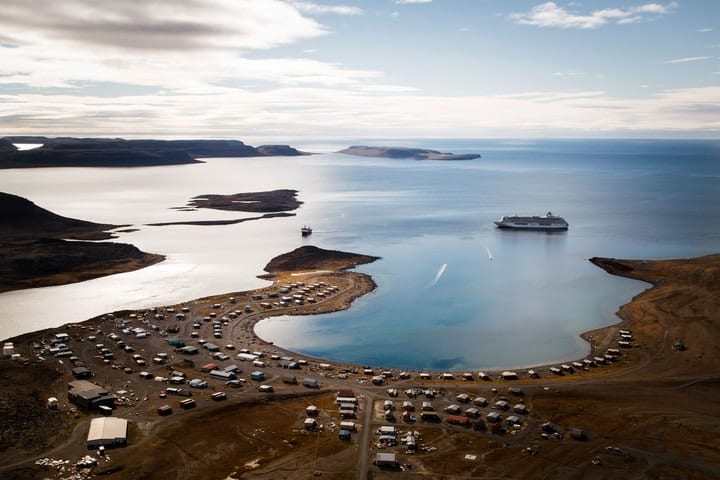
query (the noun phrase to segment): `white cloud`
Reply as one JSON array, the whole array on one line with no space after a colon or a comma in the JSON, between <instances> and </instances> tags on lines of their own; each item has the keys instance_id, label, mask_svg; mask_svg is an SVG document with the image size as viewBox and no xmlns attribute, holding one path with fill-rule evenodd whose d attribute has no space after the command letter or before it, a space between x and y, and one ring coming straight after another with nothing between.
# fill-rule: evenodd
<instances>
[{"instance_id":1,"label":"white cloud","mask_svg":"<svg viewBox=\"0 0 720 480\"><path fill-rule=\"evenodd\" d=\"M602 91L540 91L511 95L461 96L432 96L410 91L398 92L391 88L348 89L340 85L325 87L284 86L263 90L219 89L186 95L170 92L162 95L107 98L52 94L45 95L29 94L5 95L0 103L0 126L5 134L85 135L99 136L210 137L275 139L286 142L299 138L318 137L357 138L535 136L539 135L610 136L632 132L637 136L645 136L652 132L663 132L677 136L692 136L703 133L720 134L720 118L715 110L720 101L720 87L670 90L639 99L615 98Z\"/></svg>"},{"instance_id":2,"label":"white cloud","mask_svg":"<svg viewBox=\"0 0 720 480\"><path fill-rule=\"evenodd\" d=\"M433 1L431 0L395 0L396 5L397 4L413 4L430 3Z\"/></svg>"},{"instance_id":3,"label":"white cloud","mask_svg":"<svg viewBox=\"0 0 720 480\"><path fill-rule=\"evenodd\" d=\"M227 49L238 50L265 49L327 34L326 30L314 20L303 16L297 7L280 0L196 0L179 4L174 0L114 0L110 2L99 2L95 0L68 0L61 2L50 0L4 0L0 24L0 31L19 46L42 45L54 48L70 45L91 49L109 49L125 51L175 51Z\"/></svg>"},{"instance_id":4,"label":"white cloud","mask_svg":"<svg viewBox=\"0 0 720 480\"><path fill-rule=\"evenodd\" d=\"M361 15L364 11L359 7L339 5L335 6L329 5L322 5L310 2L296 1L290 1L289 3L298 9L299 11L310 14L327 14L325 13L344 15Z\"/></svg>"},{"instance_id":5,"label":"white cloud","mask_svg":"<svg viewBox=\"0 0 720 480\"><path fill-rule=\"evenodd\" d=\"M696 32L701 33L705 33L712 32L713 30L713 28L700 28L702 29L697 29Z\"/></svg>"},{"instance_id":6,"label":"white cloud","mask_svg":"<svg viewBox=\"0 0 720 480\"><path fill-rule=\"evenodd\" d=\"M696 57L687 57L675 59L668 60L663 63L670 64L683 63L708 60L712 58L713 57L705 56L700 56Z\"/></svg>"},{"instance_id":7,"label":"white cloud","mask_svg":"<svg viewBox=\"0 0 720 480\"><path fill-rule=\"evenodd\" d=\"M534 6L528 13L514 13L509 16L517 24L544 27L572 28L583 29L593 29L611 23L623 24L636 23L643 20L645 15L658 15L671 13L679 5L675 2L664 5L653 3L627 8L610 8L593 11L587 15L573 13L559 6L554 2L548 2Z\"/></svg>"}]
</instances>

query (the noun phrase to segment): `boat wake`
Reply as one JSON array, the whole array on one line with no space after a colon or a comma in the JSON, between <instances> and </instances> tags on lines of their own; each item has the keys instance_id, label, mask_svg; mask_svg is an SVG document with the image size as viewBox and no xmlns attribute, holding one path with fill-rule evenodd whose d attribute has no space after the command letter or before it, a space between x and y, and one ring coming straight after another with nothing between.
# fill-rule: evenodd
<instances>
[{"instance_id":1,"label":"boat wake","mask_svg":"<svg viewBox=\"0 0 720 480\"><path fill-rule=\"evenodd\" d=\"M485 247L489 260L492 261L493 259L490 249L487 247Z\"/></svg>"},{"instance_id":2,"label":"boat wake","mask_svg":"<svg viewBox=\"0 0 720 480\"><path fill-rule=\"evenodd\" d=\"M434 279L433 280L429 286L433 286L437 284L437 283L444 274L446 270L447 266L447 263L444 263L439 269L435 275Z\"/></svg>"}]
</instances>

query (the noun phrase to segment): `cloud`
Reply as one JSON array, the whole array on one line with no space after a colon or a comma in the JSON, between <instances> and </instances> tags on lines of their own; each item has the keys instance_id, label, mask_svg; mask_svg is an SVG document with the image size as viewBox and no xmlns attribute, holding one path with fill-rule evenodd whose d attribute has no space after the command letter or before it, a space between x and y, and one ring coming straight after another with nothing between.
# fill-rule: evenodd
<instances>
[{"instance_id":1,"label":"cloud","mask_svg":"<svg viewBox=\"0 0 720 480\"><path fill-rule=\"evenodd\" d=\"M251 142L284 141L307 138L373 138L533 136L647 136L657 132L686 137L701 134L720 135L720 117L711 105L720 105L720 87L669 90L640 98L618 98L601 91L537 91L511 95L457 96L437 96L391 88L366 88L365 84L359 88L347 88L343 85L328 86L282 85L265 89L220 88L182 92L168 92L158 95L131 95L112 98L88 96L81 98L70 93L4 95L0 102L0 121L6 134L28 134L145 137L206 137L237 138Z\"/></svg>"},{"instance_id":2,"label":"cloud","mask_svg":"<svg viewBox=\"0 0 720 480\"><path fill-rule=\"evenodd\" d=\"M430 3L433 1L431 0L395 0L396 5L397 4L415 4Z\"/></svg>"},{"instance_id":3,"label":"cloud","mask_svg":"<svg viewBox=\"0 0 720 480\"><path fill-rule=\"evenodd\" d=\"M295 1L291 1L290 4L297 8L301 12L309 14L327 14L325 13L344 15L360 15L364 12L361 8L352 6L344 6L340 5L336 6L324 5L309 2Z\"/></svg>"},{"instance_id":4,"label":"cloud","mask_svg":"<svg viewBox=\"0 0 720 480\"><path fill-rule=\"evenodd\" d=\"M713 28L700 28L702 29L697 29L696 32L701 33L705 33L712 32L713 30Z\"/></svg>"},{"instance_id":5,"label":"cloud","mask_svg":"<svg viewBox=\"0 0 720 480\"><path fill-rule=\"evenodd\" d=\"M675 59L667 60L663 63L669 64L684 63L691 62L708 60L712 58L713 57L705 56L700 56L696 57L687 57Z\"/></svg>"},{"instance_id":6,"label":"cloud","mask_svg":"<svg viewBox=\"0 0 720 480\"><path fill-rule=\"evenodd\" d=\"M645 15L660 15L670 13L676 9L678 5L675 1L666 5L653 3L627 8L611 8L596 10L584 15L573 13L559 6L554 2L548 2L534 6L528 13L512 13L509 18L518 24L542 27L572 28L581 29L593 29L611 23L623 24L636 23L645 19Z\"/></svg>"},{"instance_id":7,"label":"cloud","mask_svg":"<svg viewBox=\"0 0 720 480\"><path fill-rule=\"evenodd\" d=\"M217 49L248 50L265 49L327 34L326 30L314 20L303 16L297 7L280 0L196 0L182 3L182 9L175 0L114 0L110 2L99 2L95 0L70 0L59 2L52 0L4 0L0 24L0 31L20 46L46 46L56 48L63 45L72 45L95 49L162 51L177 51Z\"/></svg>"}]
</instances>

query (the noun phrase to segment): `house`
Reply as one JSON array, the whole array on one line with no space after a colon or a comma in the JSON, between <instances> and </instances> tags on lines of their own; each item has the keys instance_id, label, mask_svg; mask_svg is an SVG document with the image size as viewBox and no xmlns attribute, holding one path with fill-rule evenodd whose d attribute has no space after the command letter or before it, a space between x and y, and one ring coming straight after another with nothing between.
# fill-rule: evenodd
<instances>
[{"instance_id":1,"label":"house","mask_svg":"<svg viewBox=\"0 0 720 480\"><path fill-rule=\"evenodd\" d=\"M473 404L483 407L488 405L488 402L486 398L482 397L477 397L473 400Z\"/></svg>"},{"instance_id":2,"label":"house","mask_svg":"<svg viewBox=\"0 0 720 480\"><path fill-rule=\"evenodd\" d=\"M421 420L428 422L439 422L441 419L438 413L434 411L423 411L420 416Z\"/></svg>"},{"instance_id":3,"label":"house","mask_svg":"<svg viewBox=\"0 0 720 480\"><path fill-rule=\"evenodd\" d=\"M233 371L219 370L215 369L210 371L209 374L212 378L225 381L233 380L238 379L236 375Z\"/></svg>"},{"instance_id":4,"label":"house","mask_svg":"<svg viewBox=\"0 0 720 480\"><path fill-rule=\"evenodd\" d=\"M356 430L356 424L353 422L345 421L341 421L339 425L341 429L343 429L347 430L351 432Z\"/></svg>"},{"instance_id":5,"label":"house","mask_svg":"<svg viewBox=\"0 0 720 480\"><path fill-rule=\"evenodd\" d=\"M527 409L526 405L522 404L515 404L512 409L514 413L525 415L528 413L528 409Z\"/></svg>"},{"instance_id":6,"label":"house","mask_svg":"<svg viewBox=\"0 0 720 480\"><path fill-rule=\"evenodd\" d=\"M127 443L127 427L128 423L126 419L114 417L100 417L91 420L90 426L87 438L87 447L90 449L95 449L99 447L110 447L125 446Z\"/></svg>"},{"instance_id":7,"label":"house","mask_svg":"<svg viewBox=\"0 0 720 480\"><path fill-rule=\"evenodd\" d=\"M394 426L380 426L377 432L380 435L389 435L396 436L396 430Z\"/></svg>"},{"instance_id":8,"label":"house","mask_svg":"<svg viewBox=\"0 0 720 480\"><path fill-rule=\"evenodd\" d=\"M307 377L303 379L303 386L304 386L308 388L319 388L319 383L317 379Z\"/></svg>"},{"instance_id":9,"label":"house","mask_svg":"<svg viewBox=\"0 0 720 480\"><path fill-rule=\"evenodd\" d=\"M393 453L376 453L375 465L381 468L395 468L397 465L396 455Z\"/></svg>"},{"instance_id":10,"label":"house","mask_svg":"<svg viewBox=\"0 0 720 480\"><path fill-rule=\"evenodd\" d=\"M496 423L501 421L502 420L502 416L496 412L489 412L486 416L487 421L491 423Z\"/></svg>"},{"instance_id":11,"label":"house","mask_svg":"<svg viewBox=\"0 0 720 480\"><path fill-rule=\"evenodd\" d=\"M306 418L304 421L304 428L307 430L314 430L317 428L318 424L316 420L312 418Z\"/></svg>"},{"instance_id":12,"label":"house","mask_svg":"<svg viewBox=\"0 0 720 480\"><path fill-rule=\"evenodd\" d=\"M80 366L82 367L77 367L72 369L72 374L74 378L79 379L83 379L88 378L92 376L92 373L88 368Z\"/></svg>"},{"instance_id":13,"label":"house","mask_svg":"<svg viewBox=\"0 0 720 480\"><path fill-rule=\"evenodd\" d=\"M448 415L446 419L447 419L448 424L458 425L463 426L468 426L470 425L470 421L468 417L460 415Z\"/></svg>"},{"instance_id":14,"label":"house","mask_svg":"<svg viewBox=\"0 0 720 480\"><path fill-rule=\"evenodd\" d=\"M470 401L470 396L467 394L463 393L456 396L456 401L460 402L461 403L466 403Z\"/></svg>"},{"instance_id":15,"label":"house","mask_svg":"<svg viewBox=\"0 0 720 480\"><path fill-rule=\"evenodd\" d=\"M518 376L516 372L508 371L504 371L502 374L502 379L505 380L517 380Z\"/></svg>"},{"instance_id":16,"label":"house","mask_svg":"<svg viewBox=\"0 0 720 480\"><path fill-rule=\"evenodd\" d=\"M199 351L197 347L193 346L186 346L179 348L177 351L182 354L187 355L194 355L199 353Z\"/></svg>"},{"instance_id":17,"label":"house","mask_svg":"<svg viewBox=\"0 0 720 480\"><path fill-rule=\"evenodd\" d=\"M455 415L460 414L462 410L460 406L455 404L451 404L453 405L450 405L444 409L447 413Z\"/></svg>"},{"instance_id":18,"label":"house","mask_svg":"<svg viewBox=\"0 0 720 480\"><path fill-rule=\"evenodd\" d=\"M251 373L251 379L257 381L263 380L265 379L265 375L264 372L260 371L254 371L252 372Z\"/></svg>"},{"instance_id":19,"label":"house","mask_svg":"<svg viewBox=\"0 0 720 480\"><path fill-rule=\"evenodd\" d=\"M472 407L465 410L465 414L467 417L474 418L478 418L480 415L480 411L476 408Z\"/></svg>"},{"instance_id":20,"label":"house","mask_svg":"<svg viewBox=\"0 0 720 480\"><path fill-rule=\"evenodd\" d=\"M351 433L350 431L345 429L341 429L338 434L338 436L340 440L347 441L351 440Z\"/></svg>"},{"instance_id":21,"label":"house","mask_svg":"<svg viewBox=\"0 0 720 480\"><path fill-rule=\"evenodd\" d=\"M110 394L107 390L93 383L86 380L77 380L72 382L68 383L68 400L83 408L97 408L102 405L114 407L116 399L115 395Z\"/></svg>"},{"instance_id":22,"label":"house","mask_svg":"<svg viewBox=\"0 0 720 480\"><path fill-rule=\"evenodd\" d=\"M319 410L317 406L311 405L306 408L306 415L311 416L316 416L319 414Z\"/></svg>"},{"instance_id":23,"label":"house","mask_svg":"<svg viewBox=\"0 0 720 480\"><path fill-rule=\"evenodd\" d=\"M510 407L509 406L508 402L504 400L500 400L496 402L495 402L492 408L498 410L506 410Z\"/></svg>"},{"instance_id":24,"label":"house","mask_svg":"<svg viewBox=\"0 0 720 480\"><path fill-rule=\"evenodd\" d=\"M200 369L201 372L207 373L218 368L217 364L213 363L210 363L203 365Z\"/></svg>"},{"instance_id":25,"label":"house","mask_svg":"<svg viewBox=\"0 0 720 480\"><path fill-rule=\"evenodd\" d=\"M510 416L509 416L505 419L506 423L510 424L511 425L518 425L521 423L521 419L518 416L512 415Z\"/></svg>"}]
</instances>

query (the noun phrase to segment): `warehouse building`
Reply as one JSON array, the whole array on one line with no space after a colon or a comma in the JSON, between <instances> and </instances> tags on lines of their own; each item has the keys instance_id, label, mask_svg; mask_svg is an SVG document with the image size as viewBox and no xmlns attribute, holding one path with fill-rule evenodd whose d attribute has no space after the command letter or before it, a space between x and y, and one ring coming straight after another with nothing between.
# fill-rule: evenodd
<instances>
[{"instance_id":1,"label":"warehouse building","mask_svg":"<svg viewBox=\"0 0 720 480\"><path fill-rule=\"evenodd\" d=\"M126 419L114 417L101 417L92 419L89 430L87 440L87 448L92 449L100 447L114 447L125 446L127 443L127 435L128 423Z\"/></svg>"}]
</instances>

